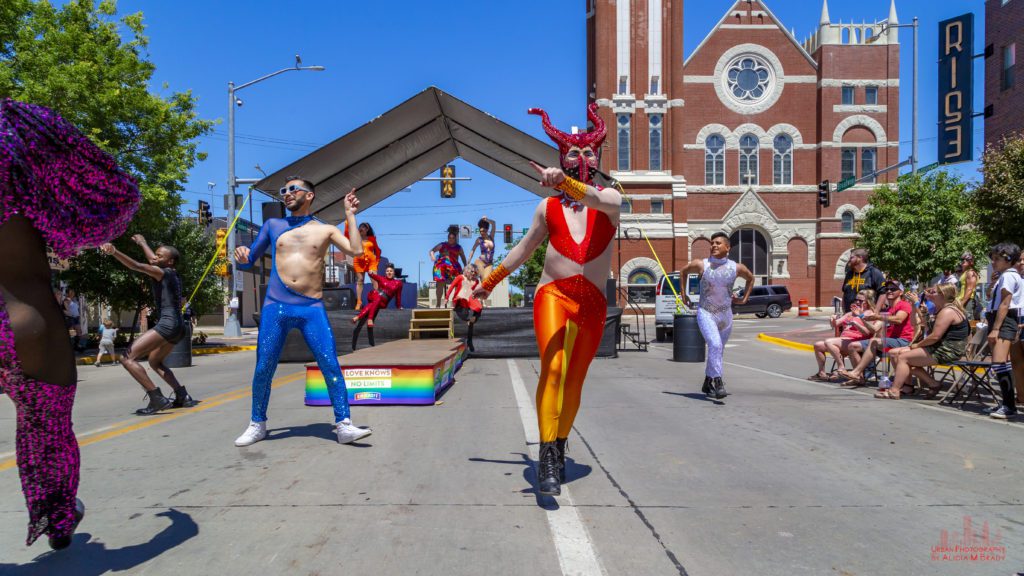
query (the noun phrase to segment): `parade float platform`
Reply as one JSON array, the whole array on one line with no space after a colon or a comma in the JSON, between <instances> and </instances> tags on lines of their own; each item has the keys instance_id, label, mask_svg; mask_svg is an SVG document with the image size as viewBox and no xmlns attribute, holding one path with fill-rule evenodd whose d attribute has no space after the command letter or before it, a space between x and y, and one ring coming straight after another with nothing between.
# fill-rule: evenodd
<instances>
[{"instance_id":1,"label":"parade float platform","mask_svg":"<svg viewBox=\"0 0 1024 576\"><path fill-rule=\"evenodd\" d=\"M463 341L443 338L416 340L395 340L340 356L339 361L347 386L349 403L355 405L433 405L441 394L453 384L455 374L466 358L466 347ZM324 378L316 363L307 363L305 404L310 406L331 405Z\"/></svg>"},{"instance_id":2,"label":"parade float platform","mask_svg":"<svg viewBox=\"0 0 1024 576\"><path fill-rule=\"evenodd\" d=\"M474 333L475 358L526 358L538 356L532 308L486 308L476 325ZM398 310L389 308L380 311L375 323L375 340L379 348L386 343L409 341L412 311L407 309ZM347 355L352 351L351 340L353 326L351 319L358 313L351 310L328 310L327 314L335 340L337 356ZM596 357L613 358L617 356L616 341L623 309L608 307L604 335ZM293 330L287 335L280 359L284 363L310 362L314 360L312 353L298 330ZM454 339L464 339L467 334L466 323L456 318L454 324ZM360 352L369 347L366 327L363 327L357 349Z\"/></svg>"}]
</instances>

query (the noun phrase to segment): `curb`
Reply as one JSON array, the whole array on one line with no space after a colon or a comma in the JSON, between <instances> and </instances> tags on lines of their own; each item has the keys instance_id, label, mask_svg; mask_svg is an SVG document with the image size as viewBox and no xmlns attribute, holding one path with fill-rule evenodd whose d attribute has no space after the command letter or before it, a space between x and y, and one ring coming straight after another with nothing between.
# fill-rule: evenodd
<instances>
[{"instance_id":1,"label":"curb","mask_svg":"<svg viewBox=\"0 0 1024 576\"><path fill-rule=\"evenodd\" d=\"M806 344L768 335L764 333L759 333L757 337L758 340L770 343L795 350L809 352L814 352L814 347L810 344Z\"/></svg>"},{"instance_id":2,"label":"curb","mask_svg":"<svg viewBox=\"0 0 1024 576\"><path fill-rule=\"evenodd\" d=\"M764 333L759 333L757 339L763 341L784 347L800 351L805 351L814 352L813 345L796 342L768 335ZM934 365L935 368L965 372L964 368L958 366ZM977 374L981 373L985 370L979 368L972 370Z\"/></svg>"},{"instance_id":3,"label":"curb","mask_svg":"<svg viewBox=\"0 0 1024 576\"><path fill-rule=\"evenodd\" d=\"M258 349L256 345L242 345L238 346L224 346L205 348L192 349L192 355L196 356L254 350ZM76 365L82 366L95 364L96 356L84 356L76 359ZM114 357L114 363L119 362L121 355L117 353Z\"/></svg>"}]
</instances>

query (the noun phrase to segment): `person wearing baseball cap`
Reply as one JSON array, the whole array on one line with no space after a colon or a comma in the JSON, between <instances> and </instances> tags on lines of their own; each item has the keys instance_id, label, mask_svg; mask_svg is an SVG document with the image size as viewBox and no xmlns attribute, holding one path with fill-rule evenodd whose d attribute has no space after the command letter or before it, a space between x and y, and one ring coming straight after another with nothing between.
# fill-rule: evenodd
<instances>
[{"instance_id":1,"label":"person wearing baseball cap","mask_svg":"<svg viewBox=\"0 0 1024 576\"><path fill-rule=\"evenodd\" d=\"M869 322L876 321L884 321L886 326L884 337L880 336L872 339L851 343L849 349L855 366L851 371L839 370L840 375L848 379L847 385L864 384L863 373L879 355L890 349L908 346L913 337L914 328L912 323L913 307L903 296L903 283L891 278L884 282L882 289L884 293L880 303L880 312L865 315L864 320Z\"/></svg>"}]
</instances>

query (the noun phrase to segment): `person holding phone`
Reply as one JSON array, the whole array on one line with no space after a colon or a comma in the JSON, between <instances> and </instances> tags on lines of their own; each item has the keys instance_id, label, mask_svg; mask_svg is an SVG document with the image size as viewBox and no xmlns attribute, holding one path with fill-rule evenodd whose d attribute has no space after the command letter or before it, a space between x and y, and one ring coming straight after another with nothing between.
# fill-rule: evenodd
<instances>
[{"instance_id":1,"label":"person holding phone","mask_svg":"<svg viewBox=\"0 0 1024 576\"><path fill-rule=\"evenodd\" d=\"M876 297L874 290L862 290L851 304L850 311L842 315L833 315L830 320L832 327L837 330L838 336L814 343L814 348L818 369L816 373L807 378L812 381L831 382L832 380L825 371L825 365L827 354L831 354L837 366L843 366L845 357L849 354L848 347L852 342L872 338L880 328L880 322L874 322L870 323L864 320L865 313L874 313L874 304Z\"/></svg>"},{"instance_id":2,"label":"person holding phone","mask_svg":"<svg viewBox=\"0 0 1024 576\"><path fill-rule=\"evenodd\" d=\"M848 380L847 384L860 385L864 383L863 374L875 359L890 349L908 346L913 338L914 328L911 317L914 312L912 305L905 299L902 283L894 279L888 279L883 286L882 310L877 313L865 314L864 319L870 322L882 321L885 325L885 333L874 338L857 341L850 344L848 348L856 366L851 370L840 370L839 374Z\"/></svg>"}]
</instances>

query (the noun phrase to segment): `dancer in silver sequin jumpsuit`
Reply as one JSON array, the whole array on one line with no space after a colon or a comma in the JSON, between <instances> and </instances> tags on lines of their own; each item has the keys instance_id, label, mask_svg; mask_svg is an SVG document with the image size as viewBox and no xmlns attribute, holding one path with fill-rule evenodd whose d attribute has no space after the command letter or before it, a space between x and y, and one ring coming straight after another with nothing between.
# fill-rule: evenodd
<instances>
[{"instance_id":1,"label":"dancer in silver sequin jumpsuit","mask_svg":"<svg viewBox=\"0 0 1024 576\"><path fill-rule=\"evenodd\" d=\"M728 259L731 244L727 235L719 232L712 235L711 258L692 260L680 273L680 279L691 273L700 274L700 300L698 304L697 318L698 326L707 344L707 354L704 385L701 390L709 397L721 399L728 395L722 380L722 366L724 349L732 330L732 304L746 304L753 286L753 276L746 266ZM745 291L742 297L733 295L734 285L738 277L746 281Z\"/></svg>"}]
</instances>

